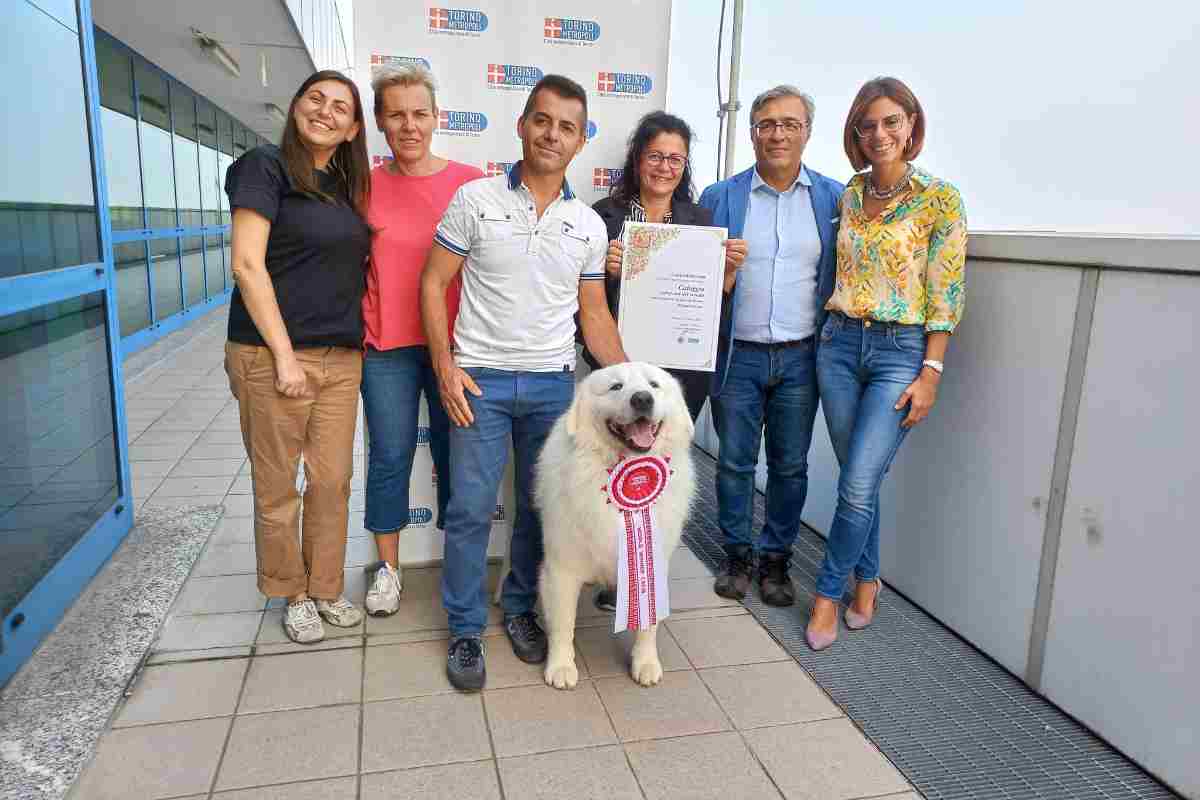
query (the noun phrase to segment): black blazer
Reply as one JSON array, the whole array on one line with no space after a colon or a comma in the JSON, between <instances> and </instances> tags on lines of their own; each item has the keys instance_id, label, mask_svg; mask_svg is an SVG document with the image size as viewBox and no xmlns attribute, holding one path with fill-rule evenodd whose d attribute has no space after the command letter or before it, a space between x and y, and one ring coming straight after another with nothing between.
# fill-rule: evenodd
<instances>
[{"instance_id":1,"label":"black blazer","mask_svg":"<svg viewBox=\"0 0 1200 800\"><path fill-rule=\"evenodd\" d=\"M605 223L609 241L619 239L629 209L620 206L610 197L606 197L594 204L593 208ZM713 214L711 210L691 202L673 200L671 209L672 215L672 224L709 226L713 225ZM605 284L608 307L615 321L618 317L620 286L620 276L614 277L606 272ZM585 346L583 357L590 366L597 368L598 364ZM582 342L582 335L577 325L578 336Z\"/></svg>"}]
</instances>

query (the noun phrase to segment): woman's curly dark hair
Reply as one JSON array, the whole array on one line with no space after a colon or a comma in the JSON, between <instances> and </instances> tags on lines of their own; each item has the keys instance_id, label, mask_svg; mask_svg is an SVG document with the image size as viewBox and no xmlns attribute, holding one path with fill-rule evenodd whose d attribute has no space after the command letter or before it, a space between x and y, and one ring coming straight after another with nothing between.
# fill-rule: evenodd
<instances>
[{"instance_id":1,"label":"woman's curly dark hair","mask_svg":"<svg viewBox=\"0 0 1200 800\"><path fill-rule=\"evenodd\" d=\"M683 140L688 151L688 158L684 166L680 182L673 193L673 200L691 202L694 196L694 190L690 160L693 132L689 125L681 118L663 111L653 111L642 117L630 138L624 167L620 179L611 187L610 196L621 208L629 209L633 200L639 198L640 186L639 166L643 154L652 140L662 133L678 134Z\"/></svg>"}]
</instances>

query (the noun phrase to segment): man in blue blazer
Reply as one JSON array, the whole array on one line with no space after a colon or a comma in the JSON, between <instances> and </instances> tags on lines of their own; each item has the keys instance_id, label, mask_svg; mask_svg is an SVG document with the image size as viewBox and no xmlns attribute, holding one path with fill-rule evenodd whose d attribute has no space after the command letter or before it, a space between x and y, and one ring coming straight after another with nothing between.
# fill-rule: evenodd
<instances>
[{"instance_id":1,"label":"man in blue blazer","mask_svg":"<svg viewBox=\"0 0 1200 800\"><path fill-rule=\"evenodd\" d=\"M764 603L781 606L794 604L795 592L786 569L807 493L807 459L818 402L815 363L815 343L834 284L839 202L844 186L802 165L802 156L811 132L814 104L810 96L784 84L757 96L750 109L751 136L756 156L756 166L705 189L699 204L713 211L713 225L726 227L732 239L746 239L746 261L726 282L727 296L721 322L717 366L709 395L720 444L717 481L718 508L727 561L713 588L717 594L740 601L756 578ZM756 550L751 528L755 473L764 428L768 472L765 524Z\"/></svg>"}]
</instances>

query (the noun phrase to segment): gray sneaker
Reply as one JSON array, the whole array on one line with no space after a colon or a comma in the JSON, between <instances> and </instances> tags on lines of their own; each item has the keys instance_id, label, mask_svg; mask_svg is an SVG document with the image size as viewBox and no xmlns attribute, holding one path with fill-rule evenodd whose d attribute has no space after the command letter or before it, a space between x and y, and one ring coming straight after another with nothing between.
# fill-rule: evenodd
<instances>
[{"instance_id":1,"label":"gray sneaker","mask_svg":"<svg viewBox=\"0 0 1200 800\"><path fill-rule=\"evenodd\" d=\"M400 604L400 597L402 589L401 570L383 562L374 573L373 581L365 596L364 605L367 613L373 616L390 616L398 611Z\"/></svg>"},{"instance_id":2,"label":"gray sneaker","mask_svg":"<svg viewBox=\"0 0 1200 800\"><path fill-rule=\"evenodd\" d=\"M306 599L295 603L289 603L286 608L283 619L283 626L286 634L292 641L302 644L310 644L322 641L326 633L315 604L312 599Z\"/></svg>"},{"instance_id":3,"label":"gray sneaker","mask_svg":"<svg viewBox=\"0 0 1200 800\"><path fill-rule=\"evenodd\" d=\"M315 601L317 611L324 620L330 624L338 627L349 628L357 626L363 620L363 613L343 596L339 596L336 600L332 601L321 599Z\"/></svg>"}]
</instances>

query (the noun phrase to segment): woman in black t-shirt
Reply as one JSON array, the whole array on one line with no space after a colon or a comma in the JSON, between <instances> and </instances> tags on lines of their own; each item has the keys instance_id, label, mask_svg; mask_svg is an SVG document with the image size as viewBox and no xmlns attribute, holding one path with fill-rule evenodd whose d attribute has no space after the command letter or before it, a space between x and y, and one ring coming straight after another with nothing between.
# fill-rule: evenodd
<instances>
[{"instance_id":1,"label":"woman in black t-shirt","mask_svg":"<svg viewBox=\"0 0 1200 800\"><path fill-rule=\"evenodd\" d=\"M314 643L325 637L322 619L341 628L358 625L363 613L343 597L343 574L354 441L362 363L362 299L371 232L364 220L370 181L362 109L356 86L338 71L321 71L307 79L292 99L280 147L264 145L246 153L229 168L225 186L232 210L232 269L236 282L230 309L226 363L231 389L239 403L242 433L252 469L259 591L268 596L288 598L282 625L293 642ZM303 508L295 481L301 456L305 474Z\"/></svg>"}]
</instances>

